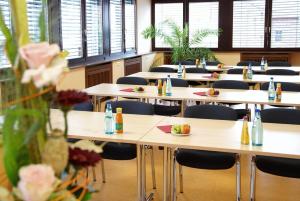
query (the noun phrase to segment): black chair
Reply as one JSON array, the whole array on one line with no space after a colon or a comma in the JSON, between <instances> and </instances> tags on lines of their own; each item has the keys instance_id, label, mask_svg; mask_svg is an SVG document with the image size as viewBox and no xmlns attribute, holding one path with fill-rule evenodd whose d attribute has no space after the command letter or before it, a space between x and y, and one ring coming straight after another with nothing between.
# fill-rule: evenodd
<instances>
[{"instance_id":1,"label":"black chair","mask_svg":"<svg viewBox=\"0 0 300 201\"><path fill-rule=\"evenodd\" d=\"M252 61L241 61L237 63L237 66L249 66L250 63L252 66L260 66L260 62Z\"/></svg>"},{"instance_id":2,"label":"black chair","mask_svg":"<svg viewBox=\"0 0 300 201\"><path fill-rule=\"evenodd\" d=\"M181 65L195 65L195 60L186 60L181 62L180 61ZM180 63L178 62L176 62L175 65L178 65Z\"/></svg>"},{"instance_id":3,"label":"black chair","mask_svg":"<svg viewBox=\"0 0 300 201\"><path fill-rule=\"evenodd\" d=\"M256 167L263 172L279 176L293 178L300 178L300 159L293 159L276 157L264 156L257 155L252 158L251 167L251 180L250 187L251 185L250 193L250 197L251 201L255 201L255 189L256 171ZM276 108L271 108L273 109L268 109L262 110L261 115L262 122L271 123L294 124L300 125L300 110Z\"/></svg>"},{"instance_id":4,"label":"black chair","mask_svg":"<svg viewBox=\"0 0 300 201\"><path fill-rule=\"evenodd\" d=\"M173 68L167 67L152 67L150 70L150 72L160 72L173 73L177 71Z\"/></svg>"},{"instance_id":5,"label":"black chair","mask_svg":"<svg viewBox=\"0 0 300 201\"><path fill-rule=\"evenodd\" d=\"M181 101L177 101L177 103L180 105L172 105L172 103L176 103L176 101L169 101L170 103L170 105L166 105L154 104L154 112L156 115L171 116L178 115L181 111ZM171 78L172 87L188 87L189 85L187 81L182 79L175 78ZM167 99L164 101L168 101ZM157 81L156 84L157 86Z\"/></svg>"},{"instance_id":6,"label":"black chair","mask_svg":"<svg viewBox=\"0 0 300 201\"><path fill-rule=\"evenodd\" d=\"M88 111L92 112L94 109L94 107L91 101L87 101L89 102L86 102L74 105L73 110L80 111Z\"/></svg>"},{"instance_id":7,"label":"black chair","mask_svg":"<svg viewBox=\"0 0 300 201\"><path fill-rule=\"evenodd\" d=\"M280 61L272 61L268 62L268 65L271 67L291 67L291 66L288 62Z\"/></svg>"},{"instance_id":8,"label":"black chair","mask_svg":"<svg viewBox=\"0 0 300 201\"><path fill-rule=\"evenodd\" d=\"M122 84L137 85L148 85L148 83L146 79L138 77L122 77L118 78L118 79L116 83L118 84Z\"/></svg>"},{"instance_id":9,"label":"black chair","mask_svg":"<svg viewBox=\"0 0 300 201\"><path fill-rule=\"evenodd\" d=\"M236 164L237 176L236 174L237 186L236 188L237 192L237 200L240 200L240 181L241 177L240 172L240 164L239 155L234 153L217 152L213 151L208 151L185 149L178 149L175 153L175 160L179 163L180 181L180 192L183 193L183 183L182 166L184 166L192 168L214 170L223 170L231 168ZM213 119L224 120L228 120L237 121L237 115L235 111L231 108L223 106L217 105L195 105L187 108L185 112L184 116L188 118ZM173 176L176 181L176 174L175 174L176 164L173 170ZM175 192L176 194L176 189L174 185L174 189L173 196ZM209 135L209 133L206 134Z\"/></svg>"},{"instance_id":10,"label":"black chair","mask_svg":"<svg viewBox=\"0 0 300 201\"><path fill-rule=\"evenodd\" d=\"M103 153L100 155L104 158L102 159L117 160L131 160L136 158L137 156L137 149L136 144L121 143L109 142L103 148ZM151 104L141 102L131 101L113 101L115 102L111 102L111 104L113 112L116 112L116 108L121 107L124 114L128 114L149 115L153 115L154 113L153 105ZM155 175L154 162L154 158L153 150L151 147L151 152L150 152L152 160L151 161L152 165L153 185L154 190L156 187ZM105 175L104 171L102 175Z\"/></svg>"},{"instance_id":11,"label":"black chair","mask_svg":"<svg viewBox=\"0 0 300 201\"><path fill-rule=\"evenodd\" d=\"M282 91L300 92L300 84L293 83L287 82L281 82L281 85ZM268 90L269 86L269 82L265 83L264 82L261 86L261 90ZM275 88L277 84L275 81L274 85L275 83Z\"/></svg>"},{"instance_id":12,"label":"black chair","mask_svg":"<svg viewBox=\"0 0 300 201\"><path fill-rule=\"evenodd\" d=\"M300 74L292 70L284 69L270 69L266 71L266 75L285 75L289 76L298 75Z\"/></svg>"},{"instance_id":13,"label":"black chair","mask_svg":"<svg viewBox=\"0 0 300 201\"><path fill-rule=\"evenodd\" d=\"M249 87L248 83L240 81L230 80L221 80L213 83L213 88L226 89L235 89L248 90L249 88ZM246 108L244 109L235 109L238 115L238 119L241 119L250 113L249 109L248 108L248 104L246 104ZM224 104L233 105L237 105L239 104L230 103L226 103Z\"/></svg>"},{"instance_id":14,"label":"black chair","mask_svg":"<svg viewBox=\"0 0 300 201\"><path fill-rule=\"evenodd\" d=\"M202 74L209 73L206 69L202 68L186 68L186 73L197 73ZM188 84L191 86L196 86L201 85L201 82L193 81L188 81Z\"/></svg>"},{"instance_id":15,"label":"black chair","mask_svg":"<svg viewBox=\"0 0 300 201\"><path fill-rule=\"evenodd\" d=\"M216 66L222 62L216 61L208 61L207 60L206 65L211 66Z\"/></svg>"},{"instance_id":16,"label":"black chair","mask_svg":"<svg viewBox=\"0 0 300 201\"><path fill-rule=\"evenodd\" d=\"M227 74L243 74L243 68L231 68L233 69L229 69L227 72Z\"/></svg>"}]
</instances>

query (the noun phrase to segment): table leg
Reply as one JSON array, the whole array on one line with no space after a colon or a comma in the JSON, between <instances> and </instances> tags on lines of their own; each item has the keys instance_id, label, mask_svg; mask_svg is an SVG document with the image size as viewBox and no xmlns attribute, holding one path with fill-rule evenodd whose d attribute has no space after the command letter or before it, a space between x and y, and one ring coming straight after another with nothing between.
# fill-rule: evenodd
<instances>
[{"instance_id":1,"label":"table leg","mask_svg":"<svg viewBox=\"0 0 300 201\"><path fill-rule=\"evenodd\" d=\"M97 111L98 110L97 103L97 96L93 95L95 96L92 96L93 105L94 107L94 111Z\"/></svg>"},{"instance_id":2,"label":"table leg","mask_svg":"<svg viewBox=\"0 0 300 201\"><path fill-rule=\"evenodd\" d=\"M164 169L163 176L164 177L163 182L163 201L169 201L170 199L170 167L170 160L171 156L170 152L170 148L166 147L164 147L164 161L163 165Z\"/></svg>"},{"instance_id":3,"label":"table leg","mask_svg":"<svg viewBox=\"0 0 300 201\"><path fill-rule=\"evenodd\" d=\"M137 201L144 201L145 196L144 195L144 190L143 185L144 187L143 180L143 155L143 146L141 145L137 145L137 184L138 192Z\"/></svg>"}]
</instances>

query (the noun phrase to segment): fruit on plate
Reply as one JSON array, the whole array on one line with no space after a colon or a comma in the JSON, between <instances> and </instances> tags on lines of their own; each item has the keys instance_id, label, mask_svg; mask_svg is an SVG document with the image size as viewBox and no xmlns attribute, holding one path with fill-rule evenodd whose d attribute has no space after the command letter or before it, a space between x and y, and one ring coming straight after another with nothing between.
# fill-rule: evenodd
<instances>
[{"instance_id":1,"label":"fruit on plate","mask_svg":"<svg viewBox=\"0 0 300 201\"><path fill-rule=\"evenodd\" d=\"M222 63L218 64L217 66L219 69L224 68L224 64Z\"/></svg>"},{"instance_id":2,"label":"fruit on plate","mask_svg":"<svg viewBox=\"0 0 300 201\"><path fill-rule=\"evenodd\" d=\"M144 88L142 87L136 87L135 90L137 92L144 92Z\"/></svg>"},{"instance_id":3,"label":"fruit on plate","mask_svg":"<svg viewBox=\"0 0 300 201\"><path fill-rule=\"evenodd\" d=\"M214 88L210 88L210 90L209 88L207 94L210 96L218 96L220 94L219 90L215 90Z\"/></svg>"},{"instance_id":4,"label":"fruit on plate","mask_svg":"<svg viewBox=\"0 0 300 201\"><path fill-rule=\"evenodd\" d=\"M214 72L211 76L212 78L219 79L219 75L220 76L218 73Z\"/></svg>"},{"instance_id":5,"label":"fruit on plate","mask_svg":"<svg viewBox=\"0 0 300 201\"><path fill-rule=\"evenodd\" d=\"M176 134L181 134L181 125L176 124L174 125L173 125L171 129L171 133Z\"/></svg>"},{"instance_id":6,"label":"fruit on plate","mask_svg":"<svg viewBox=\"0 0 300 201\"><path fill-rule=\"evenodd\" d=\"M182 124L184 125L181 125L181 133L184 134L189 134L190 132L190 125L186 124Z\"/></svg>"}]
</instances>

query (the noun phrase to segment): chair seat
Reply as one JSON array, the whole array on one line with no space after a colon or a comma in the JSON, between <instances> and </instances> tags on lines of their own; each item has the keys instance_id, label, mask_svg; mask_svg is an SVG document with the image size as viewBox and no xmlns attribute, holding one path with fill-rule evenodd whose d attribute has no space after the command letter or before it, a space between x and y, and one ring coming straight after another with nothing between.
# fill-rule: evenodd
<instances>
[{"instance_id":1,"label":"chair seat","mask_svg":"<svg viewBox=\"0 0 300 201\"><path fill-rule=\"evenodd\" d=\"M154 104L154 112L156 115L171 116L178 115L181 111L181 107L179 106L172 106L160 105L156 104L155 106Z\"/></svg>"},{"instance_id":2,"label":"chair seat","mask_svg":"<svg viewBox=\"0 0 300 201\"><path fill-rule=\"evenodd\" d=\"M243 119L247 114L248 116L249 111L246 109L235 109L235 110L237 113L238 119Z\"/></svg>"},{"instance_id":3,"label":"chair seat","mask_svg":"<svg viewBox=\"0 0 300 201\"><path fill-rule=\"evenodd\" d=\"M135 144L119 143L109 142L103 148L103 152L101 155L104 159L117 160L130 160L135 159L137 155L137 151L136 146Z\"/></svg>"},{"instance_id":4,"label":"chair seat","mask_svg":"<svg viewBox=\"0 0 300 201\"><path fill-rule=\"evenodd\" d=\"M279 176L294 178L300 178L300 160L298 159L278 158L278 157L258 156L256 156L256 160L255 160L257 168L262 171L271 174Z\"/></svg>"},{"instance_id":5,"label":"chair seat","mask_svg":"<svg viewBox=\"0 0 300 201\"><path fill-rule=\"evenodd\" d=\"M236 154L232 153L217 152L207 151L194 150L186 149L179 149L176 155L176 159L179 164L185 166L193 168L215 170L228 169L234 166L236 159Z\"/></svg>"}]
</instances>

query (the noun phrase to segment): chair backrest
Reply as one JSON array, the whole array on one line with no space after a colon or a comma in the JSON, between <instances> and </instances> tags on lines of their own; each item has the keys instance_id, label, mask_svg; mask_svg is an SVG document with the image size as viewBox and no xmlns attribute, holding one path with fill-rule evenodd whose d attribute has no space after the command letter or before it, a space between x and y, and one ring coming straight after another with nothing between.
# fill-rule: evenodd
<instances>
[{"instance_id":1,"label":"chair backrest","mask_svg":"<svg viewBox=\"0 0 300 201\"><path fill-rule=\"evenodd\" d=\"M208 73L208 71L206 69L202 68L186 68L186 73Z\"/></svg>"},{"instance_id":2,"label":"chair backrest","mask_svg":"<svg viewBox=\"0 0 300 201\"><path fill-rule=\"evenodd\" d=\"M235 110L229 107L218 105L194 105L196 106L191 106L186 108L184 115L185 117L190 118L213 119L224 120L237 120L237 114Z\"/></svg>"},{"instance_id":3,"label":"chair backrest","mask_svg":"<svg viewBox=\"0 0 300 201\"><path fill-rule=\"evenodd\" d=\"M271 123L293 124L299 124L300 126L300 110L293 109L279 108L272 108L268 109L262 110L261 115L262 122Z\"/></svg>"},{"instance_id":4,"label":"chair backrest","mask_svg":"<svg viewBox=\"0 0 300 201\"><path fill-rule=\"evenodd\" d=\"M222 62L216 61L208 61L207 60L206 65L211 66L216 66Z\"/></svg>"},{"instance_id":5,"label":"chair backrest","mask_svg":"<svg viewBox=\"0 0 300 201\"><path fill-rule=\"evenodd\" d=\"M93 105L91 101L87 101L89 102L79 103L81 104L76 104L73 108L73 110L82 111L93 111L94 109Z\"/></svg>"},{"instance_id":6,"label":"chair backrest","mask_svg":"<svg viewBox=\"0 0 300 201\"><path fill-rule=\"evenodd\" d=\"M268 62L268 65L271 67L291 67L291 66L288 62L282 61L272 61Z\"/></svg>"},{"instance_id":7,"label":"chair backrest","mask_svg":"<svg viewBox=\"0 0 300 201\"><path fill-rule=\"evenodd\" d=\"M179 62L182 64L180 65L195 65L195 60L187 60ZM180 63L178 62L174 63L177 65Z\"/></svg>"},{"instance_id":8,"label":"chair backrest","mask_svg":"<svg viewBox=\"0 0 300 201\"><path fill-rule=\"evenodd\" d=\"M175 78L171 78L171 83L173 87L189 87L189 85L187 81L182 79ZM164 81L167 79L162 79L164 83ZM158 81L156 81L156 86L158 83Z\"/></svg>"},{"instance_id":9,"label":"chair backrest","mask_svg":"<svg viewBox=\"0 0 300 201\"><path fill-rule=\"evenodd\" d=\"M266 74L269 75L292 75L290 76L294 75L298 75L300 74L292 70L286 69L270 69L266 71Z\"/></svg>"},{"instance_id":10,"label":"chair backrest","mask_svg":"<svg viewBox=\"0 0 300 201\"><path fill-rule=\"evenodd\" d=\"M243 69L241 68L231 68L233 69L229 69L227 72L227 74L243 74Z\"/></svg>"},{"instance_id":11,"label":"chair backrest","mask_svg":"<svg viewBox=\"0 0 300 201\"><path fill-rule=\"evenodd\" d=\"M238 63L237 62L237 66L247 66L251 63L252 66L260 66L260 63L255 61L242 61Z\"/></svg>"},{"instance_id":12,"label":"chair backrest","mask_svg":"<svg viewBox=\"0 0 300 201\"><path fill-rule=\"evenodd\" d=\"M242 81L230 80L220 80L213 83L213 88L226 89L243 89L248 90L249 88L249 87L248 83Z\"/></svg>"},{"instance_id":13,"label":"chair backrest","mask_svg":"<svg viewBox=\"0 0 300 201\"><path fill-rule=\"evenodd\" d=\"M152 104L145 103L136 101L113 101L115 102L111 102L113 112L116 112L116 108L121 107L123 112L123 113L127 114L131 114L148 115L153 115L154 113L154 109Z\"/></svg>"},{"instance_id":14,"label":"chair backrest","mask_svg":"<svg viewBox=\"0 0 300 201\"><path fill-rule=\"evenodd\" d=\"M293 83L287 82L281 82L281 85L282 91L300 92L300 84ZM268 90L269 86L269 82L265 83L264 82L261 86L261 90ZM275 81L275 88L277 84Z\"/></svg>"},{"instance_id":15,"label":"chair backrest","mask_svg":"<svg viewBox=\"0 0 300 201\"><path fill-rule=\"evenodd\" d=\"M116 83L118 84L122 84L137 85L147 85L148 83L146 79L138 77L120 77L117 81Z\"/></svg>"},{"instance_id":16,"label":"chair backrest","mask_svg":"<svg viewBox=\"0 0 300 201\"><path fill-rule=\"evenodd\" d=\"M172 73L176 72L176 70L172 68L168 67L152 67L150 70L150 72L167 72Z\"/></svg>"}]
</instances>

